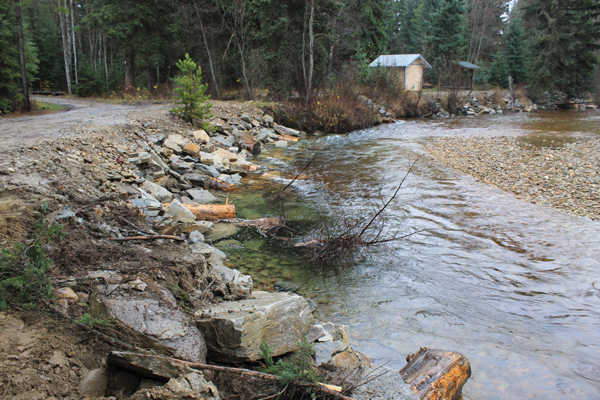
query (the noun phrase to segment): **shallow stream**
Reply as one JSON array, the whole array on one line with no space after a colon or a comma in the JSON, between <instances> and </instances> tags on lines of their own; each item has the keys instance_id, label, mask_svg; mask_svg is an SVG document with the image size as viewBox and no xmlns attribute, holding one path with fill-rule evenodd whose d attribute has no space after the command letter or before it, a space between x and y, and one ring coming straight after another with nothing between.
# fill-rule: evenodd
<instances>
[{"instance_id":1,"label":"shallow stream","mask_svg":"<svg viewBox=\"0 0 600 400\"><path fill-rule=\"evenodd\" d=\"M502 135L518 136L521 142L538 146L558 146L570 141L600 136L600 112L564 111L432 121L416 120L381 126L343 136L330 136L302 141L287 150L275 150L262 156L263 162L282 169L284 177L294 176L317 151L317 159L292 187L293 198L286 200L285 211L297 236L304 236L321 227L324 221L373 213L372 200L388 199L412 162L422 155L388 212L387 228L401 233L422 232L386 246L371 248L341 266L326 269L305 264L290 243L268 240L247 229L219 245L232 257L235 266L252 275L258 285L285 288L307 296L318 302L317 318L350 325L353 346L379 364L402 368L405 356L425 346L462 352L471 362L473 376L464 388L464 399L600 399L600 224L521 200L432 160L425 151L425 144L439 136ZM264 180L257 179L229 199L250 218L279 214L280 206L265 196Z\"/></svg>"}]
</instances>

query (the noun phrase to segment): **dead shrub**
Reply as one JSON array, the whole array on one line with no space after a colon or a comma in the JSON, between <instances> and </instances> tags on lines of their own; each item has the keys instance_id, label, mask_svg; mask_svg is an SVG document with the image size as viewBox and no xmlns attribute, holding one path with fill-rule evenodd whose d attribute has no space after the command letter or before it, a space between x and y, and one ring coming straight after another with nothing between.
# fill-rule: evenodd
<instances>
[{"instance_id":1,"label":"dead shrub","mask_svg":"<svg viewBox=\"0 0 600 400\"><path fill-rule=\"evenodd\" d=\"M364 129L382 123L378 113L367 105L359 100L357 92L350 86L335 86L327 91L318 92L308 103L298 100L285 100L282 107L273 111L277 122L283 125L313 133L319 131L326 133L345 133L360 129Z\"/></svg>"},{"instance_id":2,"label":"dead shrub","mask_svg":"<svg viewBox=\"0 0 600 400\"><path fill-rule=\"evenodd\" d=\"M404 90L404 85L395 74L389 72L383 68L376 68L374 73L370 77L368 82L360 88L361 93L383 107L396 118L411 117L417 117L427 113L427 103L422 95L422 91L414 92Z\"/></svg>"}]
</instances>

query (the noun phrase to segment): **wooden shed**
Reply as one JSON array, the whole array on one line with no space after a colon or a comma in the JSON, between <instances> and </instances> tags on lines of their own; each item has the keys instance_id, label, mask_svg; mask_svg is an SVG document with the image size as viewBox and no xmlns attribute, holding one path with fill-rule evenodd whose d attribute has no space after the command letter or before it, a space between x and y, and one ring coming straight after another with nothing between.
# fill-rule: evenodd
<instances>
[{"instance_id":1,"label":"wooden shed","mask_svg":"<svg viewBox=\"0 0 600 400\"><path fill-rule=\"evenodd\" d=\"M397 76L397 79L402 80L405 90L412 91L418 91L422 89L423 84L424 68L432 68L430 64L419 54L400 54L398 55L381 55L370 64L369 67L384 67L391 73Z\"/></svg>"}]
</instances>

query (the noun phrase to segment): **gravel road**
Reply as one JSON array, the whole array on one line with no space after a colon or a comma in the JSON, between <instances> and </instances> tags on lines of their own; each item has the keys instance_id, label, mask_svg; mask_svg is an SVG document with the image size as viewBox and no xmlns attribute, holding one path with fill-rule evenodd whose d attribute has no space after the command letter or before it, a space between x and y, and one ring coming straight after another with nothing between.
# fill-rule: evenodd
<instances>
[{"instance_id":1,"label":"gravel road","mask_svg":"<svg viewBox=\"0 0 600 400\"><path fill-rule=\"evenodd\" d=\"M61 105L67 107L65 111L49 114L0 119L0 137L2 141L1 149L5 150L18 144L28 144L39 140L60 137L68 137L94 128L127 123L131 119L166 117L173 103L167 102L153 103L149 102L137 103L115 103L54 97L43 97L33 96L32 99Z\"/></svg>"}]
</instances>

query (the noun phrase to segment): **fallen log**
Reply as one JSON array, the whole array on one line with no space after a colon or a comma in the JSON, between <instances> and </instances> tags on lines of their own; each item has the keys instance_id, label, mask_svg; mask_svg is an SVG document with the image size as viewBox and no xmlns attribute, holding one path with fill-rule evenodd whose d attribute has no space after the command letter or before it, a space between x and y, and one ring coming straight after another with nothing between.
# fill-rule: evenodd
<instances>
[{"instance_id":1,"label":"fallen log","mask_svg":"<svg viewBox=\"0 0 600 400\"><path fill-rule=\"evenodd\" d=\"M108 363L114 365L133 370L145 376L166 380L173 377L177 374L177 366L183 366L199 370L210 370L225 373L231 373L243 377L252 377L274 382L281 380L278 376L261 372L240 368L226 367L207 364L195 363L181 360L169 357L126 352L112 351L108 358ZM310 388L318 392L324 393L341 400L356 400L338 393L336 390L323 385L306 382L295 382L295 386Z\"/></svg>"},{"instance_id":2,"label":"fallen log","mask_svg":"<svg viewBox=\"0 0 600 400\"><path fill-rule=\"evenodd\" d=\"M212 189L221 190L226 192L235 190L237 188L236 185L220 180L216 178L209 177L209 188Z\"/></svg>"},{"instance_id":3,"label":"fallen log","mask_svg":"<svg viewBox=\"0 0 600 400\"><path fill-rule=\"evenodd\" d=\"M248 151L254 156L256 156L261 153L262 148L261 147L261 143L253 138L251 135L245 135L239 138L239 144L240 150L244 149Z\"/></svg>"},{"instance_id":4,"label":"fallen log","mask_svg":"<svg viewBox=\"0 0 600 400\"><path fill-rule=\"evenodd\" d=\"M457 400L461 398L462 388L471 374L470 362L460 353L434 349L421 348L416 353L407 357L407 364L400 371L402 378L421 399L434 400Z\"/></svg>"},{"instance_id":5,"label":"fallen log","mask_svg":"<svg viewBox=\"0 0 600 400\"><path fill-rule=\"evenodd\" d=\"M279 136L279 140L281 140L291 142L295 142L299 141L299 138L297 137L292 136L288 135L281 135Z\"/></svg>"},{"instance_id":6,"label":"fallen log","mask_svg":"<svg viewBox=\"0 0 600 400\"><path fill-rule=\"evenodd\" d=\"M184 204L185 207L195 215L198 219L205 220L209 221L222 219L235 218L235 205L231 204L217 205L196 205Z\"/></svg>"},{"instance_id":7,"label":"fallen log","mask_svg":"<svg viewBox=\"0 0 600 400\"><path fill-rule=\"evenodd\" d=\"M185 207L197 217L198 219L208 221L213 221L225 219L230 219L235 218L235 204L221 204L213 205L201 204L197 205L191 204L181 204ZM163 203L164 208L168 208L170 204L168 203Z\"/></svg>"},{"instance_id":8,"label":"fallen log","mask_svg":"<svg viewBox=\"0 0 600 400\"><path fill-rule=\"evenodd\" d=\"M168 235L150 235L148 236L137 236L129 237L113 238L109 238L109 240L116 241L142 240L166 239L169 239L179 241L183 241L184 239L178 236Z\"/></svg>"}]
</instances>

